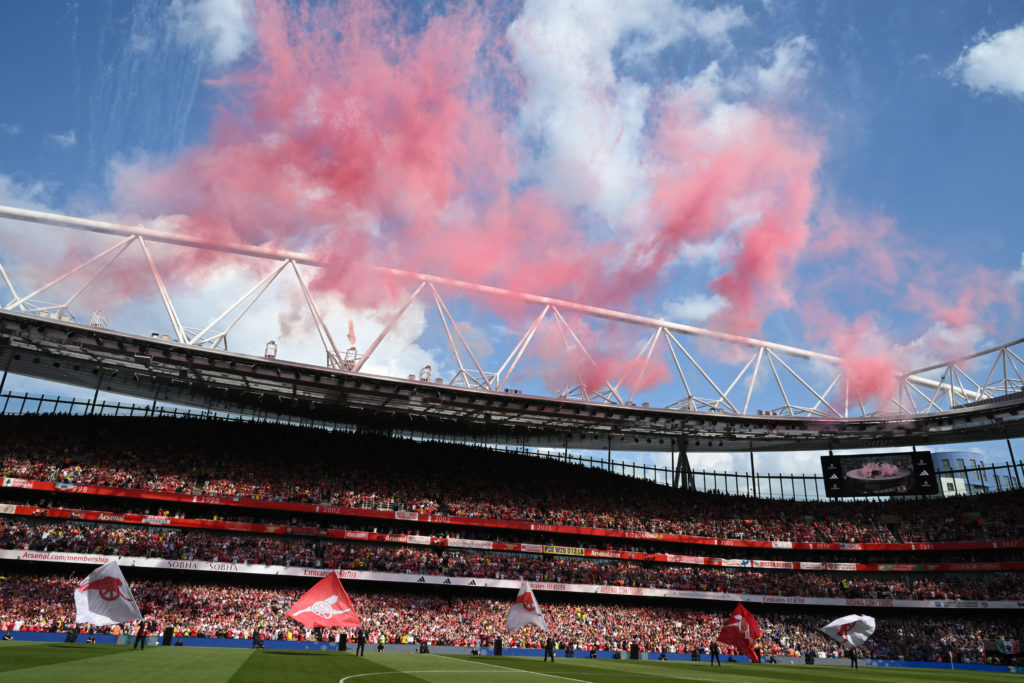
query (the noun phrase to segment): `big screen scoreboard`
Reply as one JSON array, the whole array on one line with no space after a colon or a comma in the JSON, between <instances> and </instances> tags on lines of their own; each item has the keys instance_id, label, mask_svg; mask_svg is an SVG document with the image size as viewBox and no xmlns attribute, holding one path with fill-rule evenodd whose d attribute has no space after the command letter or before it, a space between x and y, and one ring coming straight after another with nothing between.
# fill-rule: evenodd
<instances>
[{"instance_id":1,"label":"big screen scoreboard","mask_svg":"<svg viewBox=\"0 0 1024 683\"><path fill-rule=\"evenodd\" d=\"M821 457L821 462L827 497L930 495L938 491L931 452L927 451L838 456L831 455Z\"/></svg>"}]
</instances>

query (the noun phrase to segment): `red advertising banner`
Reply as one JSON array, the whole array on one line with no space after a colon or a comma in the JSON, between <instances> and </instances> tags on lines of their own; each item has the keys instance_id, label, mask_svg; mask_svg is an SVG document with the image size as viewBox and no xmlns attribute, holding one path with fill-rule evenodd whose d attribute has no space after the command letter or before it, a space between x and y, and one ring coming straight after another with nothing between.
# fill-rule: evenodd
<instances>
[{"instance_id":1,"label":"red advertising banner","mask_svg":"<svg viewBox=\"0 0 1024 683\"><path fill-rule=\"evenodd\" d=\"M430 545L493 551L564 555L587 558L756 569L870 572L1024 571L1024 562L914 563L875 564L814 562L795 562L772 560L742 559L606 550L532 544L459 539L407 534L390 534L344 529L319 529L312 527L184 518L150 515L16 505L0 505L0 514L50 519L68 519L84 521L268 534L320 536L341 540L412 545Z\"/></svg>"},{"instance_id":2,"label":"red advertising banner","mask_svg":"<svg viewBox=\"0 0 1024 683\"><path fill-rule=\"evenodd\" d=\"M956 542L884 543L825 543L713 538L674 534L545 524L532 522L433 515L407 511L390 511L308 503L255 500L232 496L218 496L107 487L79 484L46 482L6 477L0 482L3 486L41 491L62 492L170 502L205 504L254 509L260 509L401 521L409 521L457 526L493 528L611 538L631 539L710 546L783 550L862 551L866 552L889 551L959 551L981 549L1024 549L1024 540L1007 540Z\"/></svg>"}]
</instances>

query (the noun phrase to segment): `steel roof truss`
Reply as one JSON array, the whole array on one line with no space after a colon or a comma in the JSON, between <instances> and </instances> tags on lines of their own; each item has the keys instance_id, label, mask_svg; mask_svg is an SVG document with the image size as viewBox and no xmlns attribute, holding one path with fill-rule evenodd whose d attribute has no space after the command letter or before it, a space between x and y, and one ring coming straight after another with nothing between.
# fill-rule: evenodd
<instances>
[{"instance_id":1,"label":"steel roof truss","mask_svg":"<svg viewBox=\"0 0 1024 683\"><path fill-rule=\"evenodd\" d=\"M226 349L227 343L226 339L229 332L261 297L277 277L288 265L290 261L282 261L275 269L252 287L204 328L191 337L187 343L191 345L209 345L215 348L223 342ZM207 338L205 335L231 312L248 300L248 301L239 313L231 322L226 329Z\"/></svg>"},{"instance_id":2,"label":"steel roof truss","mask_svg":"<svg viewBox=\"0 0 1024 683\"><path fill-rule=\"evenodd\" d=\"M744 401L744 414L753 407L754 392L765 350L784 403L783 410L793 415L806 409L794 405L786 393L782 375L773 360L778 360L810 391L810 387L782 360L783 355L838 365L841 359L829 355L769 342L571 302L440 277L375 266L366 267L420 282L420 290L424 282L449 285L463 291L495 296L514 296L527 303L546 307L537 318L542 321L546 310L554 310L567 347L572 351L566 332L591 364L597 365L562 314L570 310L579 315L654 329L653 339L663 330L691 406L697 405L672 343L679 347L721 398L712 400L699 399L700 405L716 410L724 406L739 414L728 396L753 364L753 371ZM107 255L113 254L107 264L117 258L132 241L138 240L149 265L178 342L195 345L227 343L226 332L210 335L211 325L198 332L182 325L146 242L151 241L272 260L280 264L278 271L291 262L311 312L331 367L340 367L343 361L331 335L296 265L301 264L321 268L329 265L299 253L246 245L230 245L133 226L0 206L0 215L11 219L118 236L123 240L24 298L18 295L7 272L0 266L0 274L14 298L9 307L36 311L65 310L100 274L78 290L66 304L41 307L30 302L31 298ZM974 353L956 360L898 376L902 386L888 404L904 410L910 405L918 411L917 397L927 401L926 412L937 410L944 401L951 409L1024 387L1021 359L1010 348L1024 339ZM758 349L756 353L723 393L675 337L673 331L730 345ZM502 387L541 324L537 321L518 343L499 373L492 376L485 373L457 327L447 333L460 337L483 382L477 386L491 390ZM993 365L982 385L975 382L960 364L993 353ZM615 385L608 381L592 397L625 404L618 389L626 383L631 372L627 370ZM646 346L637 357L645 356L639 376L629 395L629 403L638 396L639 386L649 364L651 346ZM370 352L345 361L344 368L360 370ZM949 374L937 382L922 373L945 368ZM850 411L849 380L844 389L846 416ZM592 387L580 385L584 400L591 400ZM222 320L245 301L245 297L218 318ZM371 348L372 352L391 329L390 324ZM232 328L252 305L252 300L233 321ZM819 401L838 416L837 411L812 390ZM857 400L862 415L868 415L862 400ZM930 401L921 389L936 391ZM471 376L463 365L459 365L465 379ZM995 368L1002 364L1002 378ZM877 406L875 412L883 412L884 406ZM814 414L817 406L807 411Z\"/></svg>"},{"instance_id":3,"label":"steel roof truss","mask_svg":"<svg viewBox=\"0 0 1024 683\"><path fill-rule=\"evenodd\" d=\"M0 263L0 275L3 279L11 293L14 298L17 299L18 295L15 288L6 271L3 267L2 263Z\"/></svg>"},{"instance_id":4,"label":"steel roof truss","mask_svg":"<svg viewBox=\"0 0 1024 683\"><path fill-rule=\"evenodd\" d=\"M685 355L698 372L713 389L718 395L731 409L734 413L738 412L735 407L722 392L717 385L685 348L675 337L670 331L666 329L666 338L676 345L681 352ZM709 403L708 407L716 407Z\"/></svg>"},{"instance_id":5,"label":"steel roof truss","mask_svg":"<svg viewBox=\"0 0 1024 683\"><path fill-rule=\"evenodd\" d=\"M337 369L342 369L342 360L341 355L323 319L315 302L308 289L295 260L289 260L295 274L319 335L324 346L328 361L328 366Z\"/></svg>"},{"instance_id":6,"label":"steel roof truss","mask_svg":"<svg viewBox=\"0 0 1024 683\"><path fill-rule=\"evenodd\" d=\"M1024 366L1024 358L1021 358L1013 349L1008 347L1007 352L1010 356L1010 366L1014 369L1014 373L1017 377L1018 392L1020 387L1024 386L1024 375L1021 374L1020 366Z\"/></svg>"},{"instance_id":7,"label":"steel roof truss","mask_svg":"<svg viewBox=\"0 0 1024 683\"><path fill-rule=\"evenodd\" d=\"M742 414L747 414L749 407L750 399L753 393L754 388L756 384L758 374L765 349L763 347L758 350L755 358L754 367L749 383L746 397L744 403Z\"/></svg>"},{"instance_id":8,"label":"steel roof truss","mask_svg":"<svg viewBox=\"0 0 1024 683\"><path fill-rule=\"evenodd\" d=\"M633 402L636 391L638 390L649 363L651 355L656 345L658 339L662 333L664 328L659 327L644 345L637 357L638 358L646 351L642 365L632 391L629 397L629 402ZM624 373L623 381L627 375Z\"/></svg>"},{"instance_id":9,"label":"steel roof truss","mask_svg":"<svg viewBox=\"0 0 1024 683\"><path fill-rule=\"evenodd\" d=\"M730 394L735 387L746 372L759 356L760 350L758 348L758 352L751 356L746 363L735 376L729 386L724 393L726 396ZM738 413L741 411L735 411Z\"/></svg>"},{"instance_id":10,"label":"steel roof truss","mask_svg":"<svg viewBox=\"0 0 1024 683\"><path fill-rule=\"evenodd\" d=\"M938 401L946 393L938 389L932 392L932 397L929 399L928 395L923 392L920 387L911 382L902 382L902 386L908 391L912 390L920 396L927 403L923 409L920 409L920 413L927 413L933 408L938 408ZM913 401L916 410L918 410L916 401Z\"/></svg>"},{"instance_id":11,"label":"steel roof truss","mask_svg":"<svg viewBox=\"0 0 1024 683\"><path fill-rule=\"evenodd\" d=\"M408 308L418 296L426 285L426 281L421 280L416 288L385 326L374 341L352 367L352 371L359 372L362 367L390 332Z\"/></svg>"},{"instance_id":12,"label":"steel roof truss","mask_svg":"<svg viewBox=\"0 0 1024 683\"><path fill-rule=\"evenodd\" d=\"M493 377L489 377L483 370L471 348L455 321L446 305L433 283L429 283L430 288L434 298L452 350L459 368L459 372L456 378L462 377L468 388L470 381L479 388L493 390ZM452 335L453 330L479 373L479 379L468 372L464 366L455 341ZM452 384L457 383L454 378Z\"/></svg>"},{"instance_id":13,"label":"steel roof truss","mask_svg":"<svg viewBox=\"0 0 1024 683\"><path fill-rule=\"evenodd\" d=\"M566 334L567 330L575 339L575 334L568 329L568 325L557 308L551 307L567 353L570 357L570 364L571 364L578 383L577 385L579 394L584 401L591 401L586 384L579 372L578 365L571 362L572 348L569 342L569 338ZM581 352L593 363L593 361L580 342L577 340ZM572 397L574 390L570 388L565 394L566 399Z\"/></svg>"},{"instance_id":14,"label":"steel roof truss","mask_svg":"<svg viewBox=\"0 0 1024 683\"><path fill-rule=\"evenodd\" d=\"M685 409L689 410L693 410L693 396L687 380L678 359L675 349L672 344L667 338L669 333L666 330L666 338L665 342L671 355L681 381L683 384L686 398L676 402L673 406L678 407L680 403L685 403Z\"/></svg>"},{"instance_id":15,"label":"steel roof truss","mask_svg":"<svg viewBox=\"0 0 1024 683\"><path fill-rule=\"evenodd\" d=\"M995 357L983 384L985 388L990 387L993 375L995 374L997 367L1002 367L1002 378L1003 391L1006 391L1006 383L1007 379L1006 366L1006 348L1001 348L995 355Z\"/></svg>"},{"instance_id":16,"label":"steel roof truss","mask_svg":"<svg viewBox=\"0 0 1024 683\"><path fill-rule=\"evenodd\" d=\"M844 414L839 415L837 411L828 404L822 397L829 395L842 376L841 372L835 375L826 389L820 394L814 392L817 401L809 411L815 414L824 415L822 411L818 410L819 406L824 405L830 408L834 416L843 417L841 418L849 417L849 396L848 392L849 382L845 383L844 388Z\"/></svg>"},{"instance_id":17,"label":"steel roof truss","mask_svg":"<svg viewBox=\"0 0 1024 683\"><path fill-rule=\"evenodd\" d=\"M143 251L159 291L159 292L178 342L187 343L187 335L174 308L156 264L144 239L140 235L138 242Z\"/></svg>"},{"instance_id":18,"label":"steel roof truss","mask_svg":"<svg viewBox=\"0 0 1024 683\"><path fill-rule=\"evenodd\" d=\"M829 402L825 397L835 382L832 383L823 395L814 390L808 382L803 379L801 375L794 370L783 358L769 348L768 353L784 367L804 388L815 396L815 398L829 410L834 417L843 417Z\"/></svg>"},{"instance_id":19,"label":"steel roof truss","mask_svg":"<svg viewBox=\"0 0 1024 683\"><path fill-rule=\"evenodd\" d=\"M538 316L533 322L524 335L520 339L498 371L497 375L500 379L495 391L501 391L508 378L513 372L523 354L546 315L551 309L551 305L545 305Z\"/></svg>"},{"instance_id":20,"label":"steel roof truss","mask_svg":"<svg viewBox=\"0 0 1024 683\"><path fill-rule=\"evenodd\" d=\"M17 296L4 307L10 310L20 309L25 310L24 304L38 295L111 253L117 250L103 265L87 282L74 293L64 306L68 306L90 284L96 280L99 276L136 238L132 237L127 237L60 275L55 279L22 297ZM8 282L13 294L15 288Z\"/></svg>"},{"instance_id":21,"label":"steel roof truss","mask_svg":"<svg viewBox=\"0 0 1024 683\"><path fill-rule=\"evenodd\" d=\"M771 352L769 351L767 358L771 371L776 383L776 385L783 399L784 409L787 410L790 416L794 415L793 407L790 403L788 396L784 388L777 369L774 363ZM745 405L744 413L748 412ZM748 403L749 401L749 394L748 396Z\"/></svg>"}]
</instances>

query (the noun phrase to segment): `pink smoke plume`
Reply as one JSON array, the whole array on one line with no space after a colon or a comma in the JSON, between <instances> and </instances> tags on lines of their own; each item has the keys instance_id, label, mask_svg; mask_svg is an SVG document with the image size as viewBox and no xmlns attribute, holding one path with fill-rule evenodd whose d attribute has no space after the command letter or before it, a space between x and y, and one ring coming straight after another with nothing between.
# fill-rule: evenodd
<instances>
[{"instance_id":1,"label":"pink smoke plume","mask_svg":"<svg viewBox=\"0 0 1024 683\"><path fill-rule=\"evenodd\" d=\"M964 356L978 349L988 334L997 333L1003 320L1019 318L1017 301L1009 279L993 270L975 266L945 265L942 255L908 243L888 218L840 216L827 206L820 212L818 229L808 248L812 255L839 255L843 258L830 261L830 271L812 280L814 287L801 287L801 318L808 335L842 358L841 368L848 381L833 397L842 400L872 402L877 406L893 408L899 385L899 373ZM851 321L837 314L837 301L885 298L895 309L907 311L910 324L896 331L891 322L884 326L876 314L862 315ZM898 341L898 336L914 338L912 342Z\"/></svg>"},{"instance_id":2,"label":"pink smoke plume","mask_svg":"<svg viewBox=\"0 0 1024 683\"><path fill-rule=\"evenodd\" d=\"M342 293L352 304L373 306L397 291L399 284L352 273L354 263L367 262L532 291L563 291L612 250L598 248L584 254L573 248L577 237L558 202L538 190L512 191L519 167L507 130L507 114L500 113L479 81L487 73L514 81L500 58L501 35L471 8L432 17L421 30L409 33L382 8L367 4L348 8L300 6L293 12L280 3L260 3L255 18L259 49L255 64L218 82L229 104L218 110L209 145L191 149L167 167L150 170L136 166L121 171L119 189L122 207L142 213L185 213L185 231L218 241L268 244L309 251L332 264L318 274L315 287Z\"/></svg>"},{"instance_id":3,"label":"pink smoke plume","mask_svg":"<svg viewBox=\"0 0 1024 683\"><path fill-rule=\"evenodd\" d=\"M318 279L317 286L341 292L357 303L370 303L350 273L352 263L366 261L541 293L578 297L605 304L621 304L659 280L684 241L705 239L721 231L736 212L729 205L753 195L763 218L736 238L722 262L745 271L733 277L727 272L712 286L734 304L724 316L725 326L750 331L758 325L759 290L775 301L786 299L780 286L806 234L805 220L817 150L800 148L787 126L764 115L713 146L702 145L695 113L665 111L657 140L651 140L660 165L652 202L656 215L633 245L588 237L566 206L542 187L518 187L519 161L508 119L480 83L484 75L515 85L516 76L502 58L502 38L480 13L464 8L430 18L423 28L409 33L383 9L367 6L344 9L260 3L255 17L258 52L252 65L217 82L225 95L207 145L187 151L180 159L162 168L128 167L121 172L118 189L122 207L142 213L181 213L187 216L183 229L207 238L311 250L334 265Z\"/></svg>"},{"instance_id":4,"label":"pink smoke plume","mask_svg":"<svg viewBox=\"0 0 1024 683\"><path fill-rule=\"evenodd\" d=\"M485 37L483 22L469 10L434 19L417 35L382 30L388 19L383 10L367 4L341 12L325 6L287 9L283 3L260 3L255 18L259 49L255 64L218 82L227 100L215 118L209 144L189 150L173 164L145 173L134 167L121 173L122 205L139 210L186 214L185 231L222 242L268 244L315 253L333 263L317 285L360 294L349 275L352 263L381 259L386 265L405 264L422 241L409 236L429 232L436 217L450 211L455 200L514 173L493 109L485 99L470 98L478 52Z\"/></svg>"},{"instance_id":5,"label":"pink smoke plume","mask_svg":"<svg viewBox=\"0 0 1024 683\"><path fill-rule=\"evenodd\" d=\"M815 139L798 134L791 122L756 111L736 119L727 134L716 134L703 125L704 113L685 104L662 113L655 145L662 157L662 170L655 179L650 208L661 219L643 245L648 276L666 267L678 254L682 244L724 238L719 258L724 270L709 286L729 303L709 321L718 329L750 335L758 331L768 312L790 304L790 293L786 283L810 234L807 218L815 195L814 175L821 155Z\"/></svg>"},{"instance_id":6,"label":"pink smoke plume","mask_svg":"<svg viewBox=\"0 0 1024 683\"><path fill-rule=\"evenodd\" d=\"M879 240L836 218L827 231L831 238L813 241L809 218L817 197L816 177L823 146L798 123L777 112L746 107L725 126L708 124L709 112L686 100L659 103L643 156L650 171L650 196L636 213L647 218L615 235L595 235L553 191L524 182L509 102L525 87L508 59L502 30L486 11L455 5L414 26L384 5L294 5L269 0L254 5L256 47L245 66L212 84L224 95L207 142L164 165L135 164L120 168L116 192L122 210L143 215L184 214L181 230L216 241L268 245L308 252L331 264L317 274L313 287L342 295L351 306L372 307L396 298L406 284L354 270L357 263L377 264L609 306L621 306L668 280L688 244L714 243L720 272L707 286L727 303L709 322L713 328L754 335L773 311L793 307L794 274L802 254L857 254L884 274L881 283L891 286L897 260L873 258ZM847 359L852 391L861 396L884 396L892 389L883 376L896 361L885 347L862 353L862 327L837 319L835 329L821 338ZM911 290L908 304L955 325L970 325L975 309L1006 298L983 294L991 279L980 278L976 286L949 305L935 286ZM611 362L595 340L595 366L575 368L591 387L636 369ZM644 386L670 375L656 359L643 376ZM804 315L807 321L829 319L826 308ZM181 260L177 266L190 271L205 264Z\"/></svg>"}]
</instances>

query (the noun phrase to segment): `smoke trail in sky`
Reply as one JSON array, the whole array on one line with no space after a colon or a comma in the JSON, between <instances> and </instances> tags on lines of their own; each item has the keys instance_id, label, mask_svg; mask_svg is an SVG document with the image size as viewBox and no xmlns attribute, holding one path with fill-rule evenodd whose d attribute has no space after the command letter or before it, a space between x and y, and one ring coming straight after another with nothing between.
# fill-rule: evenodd
<instances>
[{"instance_id":1,"label":"smoke trail in sky","mask_svg":"<svg viewBox=\"0 0 1024 683\"><path fill-rule=\"evenodd\" d=\"M484 14L456 8L413 30L385 9L302 7L294 12L279 4L261 4L256 20L256 63L219 81L226 97L207 146L192 149L169 165L149 169L138 166L121 169L119 191L124 208L142 213L185 213L184 229L204 237L311 250L336 265L317 283L363 301L347 269L355 261L369 261L509 287L618 305L666 277L684 242L707 240L729 230L735 238L723 257L726 272L711 285L731 303L720 322L727 327L752 333L761 321L758 291L770 291L771 301L786 299L778 287L804 238L816 154L781 123L757 111L707 144L706 113L665 104L656 133L634 150L655 173L647 218L597 236L578 218L579 196L575 206L550 187L525 183L519 172L523 155L510 124L513 111L500 109L494 98L498 87L515 89L519 77L505 57L504 38ZM753 224L737 231L734 223L756 213Z\"/></svg>"},{"instance_id":2,"label":"smoke trail in sky","mask_svg":"<svg viewBox=\"0 0 1024 683\"><path fill-rule=\"evenodd\" d=\"M756 85L770 69L773 95L807 71L796 63L812 49L807 40L786 43L770 67L728 80L716 63L694 78L642 84L615 70L614 53L634 65L673 41L727 42L729 31L747 21L739 8L699 9L667 3L627 3L625 7L529 3L511 25L493 9L451 5L422 18L392 7L358 3L340 6L265 2L254 5L254 47L239 67L213 83L223 94L208 141L169 161L146 160L118 167L116 190L121 210L148 216L181 213L180 229L217 241L273 245L312 253L332 265L317 276L314 287L340 294L353 306L369 306L397 295L402 285L352 272L356 262L372 263L617 307L658 289L688 265L680 261L688 246L705 245L713 256L715 273L706 286L725 303L708 321L717 329L755 335L772 312L792 307L798 263L811 242L822 142L800 121L757 98ZM829 346L847 356L856 394L882 397L893 390L885 376L894 361L884 348L863 354L865 327L838 321ZM1007 300L1003 294L982 295L990 278L980 277L976 286L949 305L927 282L908 304L955 329L977 323L977 308ZM833 230L834 242L811 253L845 254L858 238ZM600 361L590 379L595 385L629 369ZM643 379L647 385L669 374L657 362ZM749 103L727 94L750 94Z\"/></svg>"}]
</instances>

